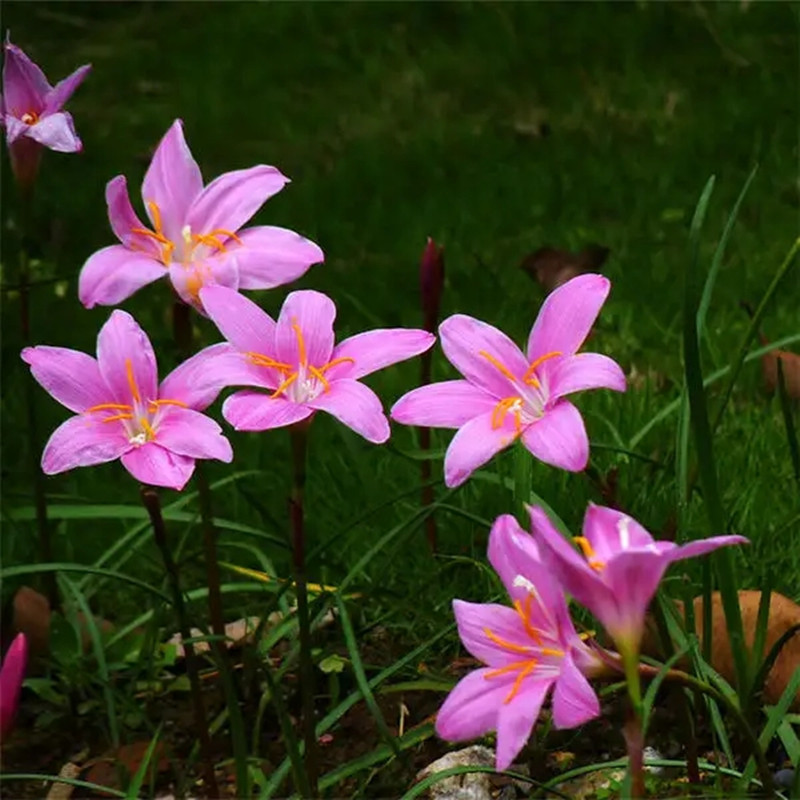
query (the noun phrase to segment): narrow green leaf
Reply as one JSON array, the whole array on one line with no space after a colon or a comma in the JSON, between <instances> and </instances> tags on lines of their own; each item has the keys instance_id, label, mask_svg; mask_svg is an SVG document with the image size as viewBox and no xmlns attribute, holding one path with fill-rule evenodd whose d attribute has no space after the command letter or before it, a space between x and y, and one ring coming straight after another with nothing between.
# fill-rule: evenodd
<instances>
[{"instance_id":1,"label":"narrow green leaf","mask_svg":"<svg viewBox=\"0 0 800 800\"><path fill-rule=\"evenodd\" d=\"M777 372L778 378L777 385L789 452L796 480L800 483L800 447L794 423L792 404L787 391L784 368L782 359L777 358Z\"/></svg>"},{"instance_id":2,"label":"narrow green leaf","mask_svg":"<svg viewBox=\"0 0 800 800\"><path fill-rule=\"evenodd\" d=\"M138 800L140 791L149 768L151 764L161 731L161 726L159 726L145 753L143 758L130 784L127 792L125 796L127 800Z\"/></svg>"}]
</instances>

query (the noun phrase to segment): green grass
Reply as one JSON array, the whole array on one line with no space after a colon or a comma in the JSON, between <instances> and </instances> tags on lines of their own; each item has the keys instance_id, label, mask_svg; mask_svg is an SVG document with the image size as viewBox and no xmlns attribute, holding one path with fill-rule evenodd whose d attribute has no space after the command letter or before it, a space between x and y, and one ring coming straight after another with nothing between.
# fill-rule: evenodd
<instances>
[{"instance_id":1,"label":"green grass","mask_svg":"<svg viewBox=\"0 0 800 800\"><path fill-rule=\"evenodd\" d=\"M298 283L330 293L339 306L338 336L375 326L420 325L417 261L428 234L446 247L447 277L443 316L459 311L487 320L523 341L544 295L517 266L524 255L546 243L575 250L594 240L612 248L605 270L614 286L589 346L659 381L631 387L624 397L597 392L579 399L593 443L622 446L681 390L681 278L689 255L688 228L697 198L711 173L717 180L700 240L699 267L704 278L728 214L755 162L760 166L740 211L712 299L701 353L705 375L730 363L747 325L738 300L757 303L796 236L800 190L796 179L797 21L792 5L419 3L127 4L7 2L3 24L54 81L88 60L95 69L69 105L86 148L81 156L46 155L37 192L37 277L57 280L34 290L33 325L36 341L90 351L110 309L83 310L77 299L77 272L91 252L113 241L102 199L105 182L125 173L135 197L152 149L175 117L184 119L188 141L207 178L259 162L277 165L293 182L258 214L254 222L287 225L320 242L328 258ZM757 364L746 365L714 443L719 489L728 525L754 542L739 558L744 585L758 586L771 572L775 589L800 600L800 547L797 493L780 405L764 397ZM312 426L308 494L310 546L328 546L310 566L311 579L337 583L382 535L418 510L418 464L397 453L417 447L413 432L396 425L390 446L375 448L323 416ZM442 557L430 559L420 529L370 560L355 583L366 592L362 613L419 642L447 624L452 596L480 600L497 590L482 570L487 527L446 510L438 515ZM236 469L263 471L215 493L215 514L285 537L289 483L288 434L232 434ZM618 466L620 502L656 534L664 529L679 500L674 459L677 413L655 426L634 449L650 462L596 447L591 460L601 473ZM6 514L31 502L18 329L18 296L3 293L3 507ZM46 479L53 502L137 504L137 485L115 464ZM54 525L57 560L90 564L134 522L66 519ZM575 529L596 489L584 478L534 464L534 489ZM124 304L150 332L164 375L174 362L167 284L147 288ZM511 493L494 484L472 480L448 502L487 520L513 508ZM794 267L768 311L763 328L772 340L797 333L800 281ZM7 566L35 560L34 523L6 521L1 553ZM124 622L141 611L141 597L109 582L95 601L104 616ZM388 405L418 381L418 365L410 362L369 379ZM173 524L194 583L201 585L200 528ZM697 490L680 517L679 538L710 534ZM124 569L155 584L163 575L147 539ZM36 390L42 437L65 418L64 409ZM260 569L260 563L232 543L258 541L223 531L222 557ZM13 235L4 235L2 247L3 283L14 284L17 259ZM4 234L15 219L13 186L3 170ZM534 118L546 119L550 135L536 138L520 131ZM254 296L273 313L286 295L281 289ZM285 575L289 558L276 547L264 552ZM514 456L506 452L491 468L511 476ZM441 379L453 373L438 350L433 370ZM219 339L212 325L199 322L203 342ZM216 463L208 469L212 482L228 473ZM351 523L393 498L399 498L357 525ZM713 413L723 384L709 391ZM450 434L434 433L435 446L445 446Z\"/></svg>"}]
</instances>

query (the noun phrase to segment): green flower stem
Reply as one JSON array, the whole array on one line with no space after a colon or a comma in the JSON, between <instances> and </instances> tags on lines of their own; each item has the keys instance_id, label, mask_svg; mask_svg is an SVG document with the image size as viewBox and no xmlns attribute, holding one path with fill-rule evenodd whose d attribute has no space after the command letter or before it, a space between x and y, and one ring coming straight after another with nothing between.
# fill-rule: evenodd
<instances>
[{"instance_id":1,"label":"green flower stem","mask_svg":"<svg viewBox=\"0 0 800 800\"><path fill-rule=\"evenodd\" d=\"M296 591L299 635L299 650L303 728L303 738L305 746L305 768L308 787L312 799L319 796L318 785L319 772L314 709L314 680L309 609L305 568L304 501L308 429L309 421L303 421L290 426L293 477L290 504L294 582Z\"/></svg>"},{"instance_id":2,"label":"green flower stem","mask_svg":"<svg viewBox=\"0 0 800 800\"><path fill-rule=\"evenodd\" d=\"M645 798L644 769L643 757L644 737L642 726L642 701L639 656L637 648L620 648L620 652L630 701L630 714L624 728L624 736L627 746L629 761L629 771L631 779L631 797L636 798Z\"/></svg>"},{"instance_id":3,"label":"green flower stem","mask_svg":"<svg viewBox=\"0 0 800 800\"><path fill-rule=\"evenodd\" d=\"M189 679L196 727L199 738L203 773L210 798L220 797L213 766L211 744L199 676L199 670L196 653L191 642L191 629L187 617L183 594L181 590L178 568L167 543L165 523L163 519L159 497L155 489L148 486L142 486L141 491L142 502L149 515L153 527L154 539L161 553L173 597L173 602L183 643L187 673Z\"/></svg>"}]
</instances>

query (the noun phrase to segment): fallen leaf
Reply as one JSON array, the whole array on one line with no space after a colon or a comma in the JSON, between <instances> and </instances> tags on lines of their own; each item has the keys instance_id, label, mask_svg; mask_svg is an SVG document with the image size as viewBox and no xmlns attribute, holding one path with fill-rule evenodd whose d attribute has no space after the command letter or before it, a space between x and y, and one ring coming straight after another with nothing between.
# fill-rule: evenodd
<instances>
[{"instance_id":1,"label":"fallen leaf","mask_svg":"<svg viewBox=\"0 0 800 800\"><path fill-rule=\"evenodd\" d=\"M46 800L69 800L76 787L73 784L54 782L46 796ZM63 765L59 773L59 778L77 779L81 771L80 767L70 761Z\"/></svg>"},{"instance_id":2,"label":"fallen leaf","mask_svg":"<svg viewBox=\"0 0 800 800\"><path fill-rule=\"evenodd\" d=\"M121 789L120 778L120 769L129 776L135 775L139 769L151 743L148 739L124 745L115 751L110 751L102 757L92 760L86 765L89 769L85 780L113 789ZM165 745L159 741L156 745L149 764L149 769L155 768L157 773L166 772L169 768L169 761L166 756Z\"/></svg>"},{"instance_id":3,"label":"fallen leaf","mask_svg":"<svg viewBox=\"0 0 800 800\"><path fill-rule=\"evenodd\" d=\"M788 397L795 400L800 400L800 355L785 350L775 349L764 354L761 359L763 380L768 393L772 394L776 391L778 384L778 362L781 362L786 391ZM749 303L742 301L740 305L752 320L754 314L752 308ZM758 334L761 344L765 346L770 342L760 330Z\"/></svg>"},{"instance_id":4,"label":"fallen leaf","mask_svg":"<svg viewBox=\"0 0 800 800\"><path fill-rule=\"evenodd\" d=\"M598 272L606 260L610 252L609 248L595 244L589 244L580 253L574 254L567 251L548 246L543 247L528 255L522 261L520 267L543 286L548 293L552 291L576 276L589 272Z\"/></svg>"}]
</instances>

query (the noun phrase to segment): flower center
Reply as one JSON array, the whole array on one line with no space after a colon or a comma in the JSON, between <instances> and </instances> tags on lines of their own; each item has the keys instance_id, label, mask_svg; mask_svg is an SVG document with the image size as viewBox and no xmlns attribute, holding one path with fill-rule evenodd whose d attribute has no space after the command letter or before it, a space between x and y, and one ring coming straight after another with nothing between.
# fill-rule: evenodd
<instances>
[{"instance_id":1,"label":"flower center","mask_svg":"<svg viewBox=\"0 0 800 800\"><path fill-rule=\"evenodd\" d=\"M596 558L592 545L586 537L578 536L573 538L573 541L579 546L590 567L598 572L603 570L605 566L604 562Z\"/></svg>"},{"instance_id":2,"label":"flower center","mask_svg":"<svg viewBox=\"0 0 800 800\"><path fill-rule=\"evenodd\" d=\"M166 406L176 406L188 409L188 404L178 400L166 399L144 400L140 392L133 371L131 359L125 359L126 376L131 394L132 403L101 403L86 409L85 414L102 414L100 421L104 423L121 422L130 445L140 446L155 439L159 422L163 415L162 408Z\"/></svg>"},{"instance_id":3,"label":"flower center","mask_svg":"<svg viewBox=\"0 0 800 800\"><path fill-rule=\"evenodd\" d=\"M534 360L527 368L523 375L518 377L503 363L485 350L480 350L479 354L492 364L512 385L514 393L499 400L492 413L491 424L493 430L501 428L510 413L513 417L514 431L512 440L518 437L528 425L532 424L543 416L548 397L547 388L543 387L535 372L539 366L547 360L561 355L561 351L552 351Z\"/></svg>"},{"instance_id":4,"label":"flower center","mask_svg":"<svg viewBox=\"0 0 800 800\"><path fill-rule=\"evenodd\" d=\"M321 393L329 391L330 385L324 373L339 363L355 363L355 359L348 357L336 358L319 367L309 364L302 330L295 319L291 325L297 339L298 349L298 365L294 371L291 365L257 352L248 352L244 354L249 361L257 366L261 366L278 370L283 378L276 390L271 395L272 399L282 395L291 402L300 403L312 400Z\"/></svg>"},{"instance_id":5,"label":"flower center","mask_svg":"<svg viewBox=\"0 0 800 800\"><path fill-rule=\"evenodd\" d=\"M25 124L30 125L34 125L39 122L39 117L38 113L32 111L23 113L19 120Z\"/></svg>"}]
</instances>

